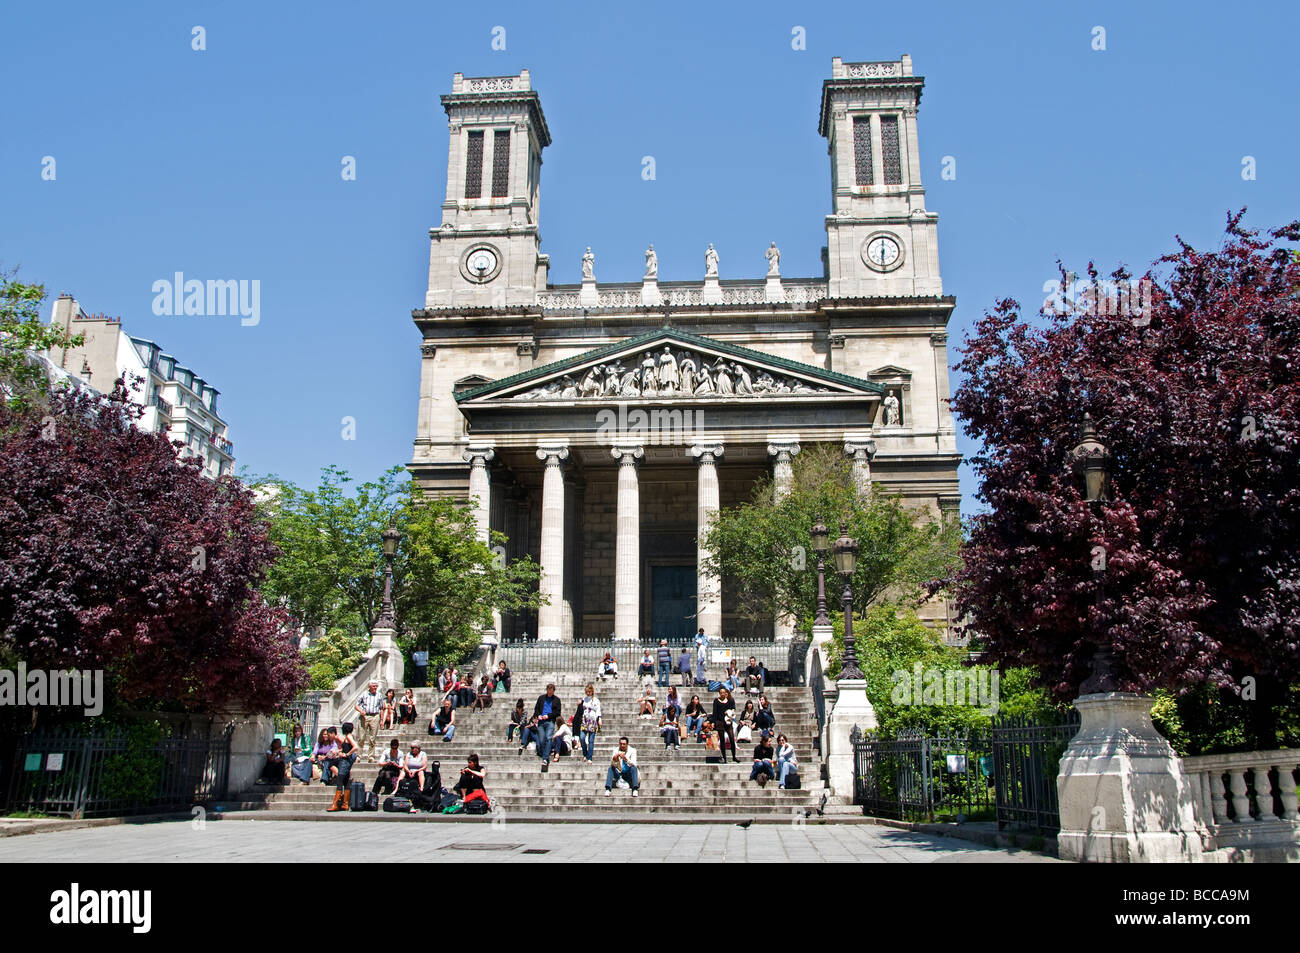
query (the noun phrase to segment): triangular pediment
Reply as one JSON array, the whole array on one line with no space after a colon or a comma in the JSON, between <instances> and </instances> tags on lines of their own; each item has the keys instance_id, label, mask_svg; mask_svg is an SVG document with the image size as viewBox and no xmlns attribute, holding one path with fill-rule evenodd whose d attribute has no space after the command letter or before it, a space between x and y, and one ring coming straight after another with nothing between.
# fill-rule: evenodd
<instances>
[{"instance_id":1,"label":"triangular pediment","mask_svg":"<svg viewBox=\"0 0 1300 953\"><path fill-rule=\"evenodd\" d=\"M666 327L464 391L455 397L461 403L531 402L557 400L584 400L607 401L634 399L697 400L732 397L792 397L877 396L883 391L883 385L746 348Z\"/></svg>"}]
</instances>

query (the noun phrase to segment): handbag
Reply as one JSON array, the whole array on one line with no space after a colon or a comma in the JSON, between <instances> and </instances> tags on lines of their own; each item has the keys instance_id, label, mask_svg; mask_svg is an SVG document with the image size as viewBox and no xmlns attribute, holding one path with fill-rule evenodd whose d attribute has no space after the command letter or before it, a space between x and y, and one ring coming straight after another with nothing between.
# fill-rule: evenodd
<instances>
[{"instance_id":1,"label":"handbag","mask_svg":"<svg viewBox=\"0 0 1300 953\"><path fill-rule=\"evenodd\" d=\"M736 732L737 741L748 742L752 740L752 731L750 725L743 725Z\"/></svg>"},{"instance_id":2,"label":"handbag","mask_svg":"<svg viewBox=\"0 0 1300 953\"><path fill-rule=\"evenodd\" d=\"M719 733L716 731L711 731L707 733L705 742L706 750L713 750L715 751L719 749L720 739Z\"/></svg>"},{"instance_id":3,"label":"handbag","mask_svg":"<svg viewBox=\"0 0 1300 953\"><path fill-rule=\"evenodd\" d=\"M409 813L412 809L413 805L409 799L401 797L387 797L383 803L383 808L384 812L395 813Z\"/></svg>"}]
</instances>

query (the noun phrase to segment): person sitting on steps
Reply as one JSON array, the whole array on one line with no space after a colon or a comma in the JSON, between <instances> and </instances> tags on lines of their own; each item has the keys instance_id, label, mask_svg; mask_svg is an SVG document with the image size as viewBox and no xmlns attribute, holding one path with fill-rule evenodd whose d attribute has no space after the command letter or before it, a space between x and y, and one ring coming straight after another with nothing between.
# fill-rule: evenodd
<instances>
[{"instance_id":1,"label":"person sitting on steps","mask_svg":"<svg viewBox=\"0 0 1300 953\"><path fill-rule=\"evenodd\" d=\"M754 724L757 729L770 731L774 729L776 723L774 713L768 700L765 695L760 695L758 706L755 713Z\"/></svg>"},{"instance_id":2,"label":"person sitting on steps","mask_svg":"<svg viewBox=\"0 0 1300 953\"><path fill-rule=\"evenodd\" d=\"M270 749L266 752L266 759L257 783L281 785L287 784L286 771L286 758L282 743L279 738L274 738L271 743Z\"/></svg>"},{"instance_id":3,"label":"person sitting on steps","mask_svg":"<svg viewBox=\"0 0 1300 953\"><path fill-rule=\"evenodd\" d=\"M337 766L333 763L339 758L339 745L334 741L331 730L327 727L320 730L318 740L312 759L313 763L319 767L322 783L327 785L336 783L338 772Z\"/></svg>"},{"instance_id":4,"label":"person sitting on steps","mask_svg":"<svg viewBox=\"0 0 1300 953\"><path fill-rule=\"evenodd\" d=\"M655 663L651 656L650 649L645 649L638 666L638 678L643 679L648 676L653 679L655 672Z\"/></svg>"},{"instance_id":5,"label":"person sitting on steps","mask_svg":"<svg viewBox=\"0 0 1300 953\"><path fill-rule=\"evenodd\" d=\"M379 717L379 729L387 729L391 730L394 726L397 715L397 704L396 693L394 689L388 688L385 694Z\"/></svg>"},{"instance_id":6,"label":"person sitting on steps","mask_svg":"<svg viewBox=\"0 0 1300 953\"><path fill-rule=\"evenodd\" d=\"M483 674L473 704L474 710L483 710L491 706L493 690L493 686L487 674Z\"/></svg>"},{"instance_id":7,"label":"person sitting on steps","mask_svg":"<svg viewBox=\"0 0 1300 953\"><path fill-rule=\"evenodd\" d=\"M500 691L504 685L504 691L509 693L511 689L511 671L507 666L505 661L501 661L493 675L494 690Z\"/></svg>"},{"instance_id":8,"label":"person sitting on steps","mask_svg":"<svg viewBox=\"0 0 1300 953\"><path fill-rule=\"evenodd\" d=\"M743 710L736 719L736 740L743 742L748 742L752 740L752 732L755 726L756 710L753 700L747 700Z\"/></svg>"},{"instance_id":9,"label":"person sitting on steps","mask_svg":"<svg viewBox=\"0 0 1300 953\"><path fill-rule=\"evenodd\" d=\"M638 702L638 716L641 718L653 718L657 710L657 702L652 685L646 685L644 689L644 693Z\"/></svg>"},{"instance_id":10,"label":"person sitting on steps","mask_svg":"<svg viewBox=\"0 0 1300 953\"><path fill-rule=\"evenodd\" d=\"M576 746L576 738L572 727L573 715L566 720L560 722L552 739L551 750L551 762L558 762L561 755L568 756Z\"/></svg>"},{"instance_id":11,"label":"person sitting on steps","mask_svg":"<svg viewBox=\"0 0 1300 953\"><path fill-rule=\"evenodd\" d=\"M471 752L468 756L466 767L462 769L461 776L452 790L464 800L471 791L486 791L484 782L486 771L481 764L479 755Z\"/></svg>"},{"instance_id":12,"label":"person sitting on steps","mask_svg":"<svg viewBox=\"0 0 1300 953\"><path fill-rule=\"evenodd\" d=\"M516 731L520 733L521 741L524 727L527 721L527 715L524 708L524 703L523 699L518 699L507 726L506 741L510 743Z\"/></svg>"},{"instance_id":13,"label":"person sitting on steps","mask_svg":"<svg viewBox=\"0 0 1300 953\"><path fill-rule=\"evenodd\" d=\"M447 698L443 701L442 706L434 715L430 722L429 735L442 735L445 743L452 741L455 733L455 713L451 699Z\"/></svg>"},{"instance_id":14,"label":"person sitting on steps","mask_svg":"<svg viewBox=\"0 0 1300 953\"><path fill-rule=\"evenodd\" d=\"M373 793L380 794L387 794L394 791L398 782L402 777L405 759L400 749L400 742L398 738L393 738L389 748L382 758L377 777L372 789Z\"/></svg>"},{"instance_id":15,"label":"person sitting on steps","mask_svg":"<svg viewBox=\"0 0 1300 953\"><path fill-rule=\"evenodd\" d=\"M598 667L597 676L602 680L610 678L618 679L618 666L611 652L606 652L601 662Z\"/></svg>"},{"instance_id":16,"label":"person sitting on steps","mask_svg":"<svg viewBox=\"0 0 1300 953\"><path fill-rule=\"evenodd\" d=\"M786 787L787 778L791 773L798 774L798 763L794 747L790 745L785 735L780 735L777 740L776 748L779 783L779 787L783 789Z\"/></svg>"},{"instance_id":17,"label":"person sitting on steps","mask_svg":"<svg viewBox=\"0 0 1300 953\"><path fill-rule=\"evenodd\" d=\"M399 724L414 724L418 716L417 708L413 688L407 688L398 704Z\"/></svg>"},{"instance_id":18,"label":"person sitting on steps","mask_svg":"<svg viewBox=\"0 0 1300 953\"><path fill-rule=\"evenodd\" d=\"M671 686L668 690L663 707L665 712L672 708L675 712L679 716L683 707L684 707L676 686Z\"/></svg>"},{"instance_id":19,"label":"person sitting on steps","mask_svg":"<svg viewBox=\"0 0 1300 953\"><path fill-rule=\"evenodd\" d=\"M677 709L669 706L661 717L659 725L666 749L676 750L680 748L680 740L681 728L677 718Z\"/></svg>"},{"instance_id":20,"label":"person sitting on steps","mask_svg":"<svg viewBox=\"0 0 1300 953\"><path fill-rule=\"evenodd\" d=\"M778 775L775 763L775 752L770 742L770 734L765 731L761 734L759 743L754 748L753 763L749 780L758 782L760 786L765 786L767 782Z\"/></svg>"},{"instance_id":21,"label":"person sitting on steps","mask_svg":"<svg viewBox=\"0 0 1300 953\"><path fill-rule=\"evenodd\" d=\"M747 691L751 694L760 694L764 687L763 669L756 661L755 656L750 656L748 660L748 665L745 671L744 684Z\"/></svg>"},{"instance_id":22,"label":"person sitting on steps","mask_svg":"<svg viewBox=\"0 0 1300 953\"><path fill-rule=\"evenodd\" d=\"M422 752L420 743L417 741L412 743L410 751L405 760L402 775L403 779L410 778L415 780L417 791L423 791L425 773L427 766L427 756Z\"/></svg>"},{"instance_id":23,"label":"person sitting on steps","mask_svg":"<svg viewBox=\"0 0 1300 953\"><path fill-rule=\"evenodd\" d=\"M706 714L698 695L692 695L691 700L684 712L686 719L686 733L696 736L698 742L704 741L703 730Z\"/></svg>"},{"instance_id":24,"label":"person sitting on steps","mask_svg":"<svg viewBox=\"0 0 1300 953\"><path fill-rule=\"evenodd\" d=\"M639 775L636 763L636 749L630 746L629 739L625 735L619 739L618 744L612 755L611 764L607 771L605 787L605 796L609 797L616 782L621 780L630 786L634 798L639 797Z\"/></svg>"}]
</instances>

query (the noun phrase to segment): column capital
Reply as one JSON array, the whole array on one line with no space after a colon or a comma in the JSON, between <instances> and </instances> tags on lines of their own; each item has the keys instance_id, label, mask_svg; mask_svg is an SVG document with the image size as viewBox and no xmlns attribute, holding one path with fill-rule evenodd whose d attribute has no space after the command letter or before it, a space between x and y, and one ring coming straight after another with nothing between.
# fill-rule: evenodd
<instances>
[{"instance_id":1,"label":"column capital","mask_svg":"<svg viewBox=\"0 0 1300 953\"><path fill-rule=\"evenodd\" d=\"M790 458L799 453L801 449L798 439L780 438L769 438L767 449L768 455L777 457L780 462L788 462Z\"/></svg>"},{"instance_id":2,"label":"column capital","mask_svg":"<svg viewBox=\"0 0 1300 953\"><path fill-rule=\"evenodd\" d=\"M693 457L696 457L701 464L712 463L716 462L716 458L722 456L724 452L724 445L720 442L713 442L711 443L704 443L695 445L690 448L690 452Z\"/></svg>"},{"instance_id":3,"label":"column capital","mask_svg":"<svg viewBox=\"0 0 1300 953\"><path fill-rule=\"evenodd\" d=\"M483 466L495 458L495 451L491 446L479 445L472 445L462 450L462 459L474 466Z\"/></svg>"},{"instance_id":4,"label":"column capital","mask_svg":"<svg viewBox=\"0 0 1300 953\"><path fill-rule=\"evenodd\" d=\"M620 465L635 465L636 461L644 457L644 450L642 446L636 445L630 445L628 446L616 446L611 449L611 454L613 458L619 461Z\"/></svg>"},{"instance_id":5,"label":"column capital","mask_svg":"<svg viewBox=\"0 0 1300 953\"><path fill-rule=\"evenodd\" d=\"M561 462L569 458L569 450L567 446L559 445L539 445L536 452L538 459L544 461L548 467L559 467Z\"/></svg>"},{"instance_id":6,"label":"column capital","mask_svg":"<svg viewBox=\"0 0 1300 953\"><path fill-rule=\"evenodd\" d=\"M874 440L867 438L846 438L844 444L844 453L861 462L870 462L877 453L877 446Z\"/></svg>"}]
</instances>

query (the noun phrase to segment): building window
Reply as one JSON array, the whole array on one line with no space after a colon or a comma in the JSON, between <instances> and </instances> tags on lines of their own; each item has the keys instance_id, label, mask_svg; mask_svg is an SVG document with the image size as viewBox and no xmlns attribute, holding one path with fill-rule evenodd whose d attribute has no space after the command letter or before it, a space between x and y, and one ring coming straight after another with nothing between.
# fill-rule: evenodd
<instances>
[{"instance_id":1,"label":"building window","mask_svg":"<svg viewBox=\"0 0 1300 953\"><path fill-rule=\"evenodd\" d=\"M468 132L466 163L465 198L481 198L482 182L482 171L484 144L484 133L480 130Z\"/></svg>"},{"instance_id":2,"label":"building window","mask_svg":"<svg viewBox=\"0 0 1300 953\"><path fill-rule=\"evenodd\" d=\"M884 175L884 182L888 185L902 184L902 178L899 145L899 129L897 116L880 116Z\"/></svg>"},{"instance_id":3,"label":"building window","mask_svg":"<svg viewBox=\"0 0 1300 953\"><path fill-rule=\"evenodd\" d=\"M855 166L855 181L857 186L868 186L874 184L873 176L870 125L870 116L858 116L853 119L853 131Z\"/></svg>"},{"instance_id":4,"label":"building window","mask_svg":"<svg viewBox=\"0 0 1300 953\"><path fill-rule=\"evenodd\" d=\"M492 197L507 197L508 191L510 148L510 131L497 130L494 135L494 145L492 179Z\"/></svg>"}]
</instances>

